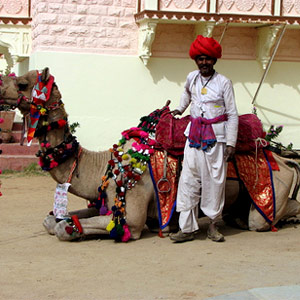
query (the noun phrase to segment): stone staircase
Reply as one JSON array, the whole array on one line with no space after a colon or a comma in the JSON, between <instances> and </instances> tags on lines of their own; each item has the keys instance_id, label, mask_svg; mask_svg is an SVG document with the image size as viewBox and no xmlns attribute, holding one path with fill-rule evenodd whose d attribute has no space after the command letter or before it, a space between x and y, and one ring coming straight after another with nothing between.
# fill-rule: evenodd
<instances>
[{"instance_id":1,"label":"stone staircase","mask_svg":"<svg viewBox=\"0 0 300 300\"><path fill-rule=\"evenodd\" d=\"M2 154L0 156L0 170L11 170L20 171L27 167L33 163L38 163L38 158L34 155L39 149L39 145L37 141L33 139L32 146L28 147L25 140L23 146L20 145L21 134L22 128L22 122L14 122L12 130L12 136L11 141L13 142L8 143L4 143L0 144L0 149L2 150ZM1 138L1 131L0 136Z\"/></svg>"}]
</instances>

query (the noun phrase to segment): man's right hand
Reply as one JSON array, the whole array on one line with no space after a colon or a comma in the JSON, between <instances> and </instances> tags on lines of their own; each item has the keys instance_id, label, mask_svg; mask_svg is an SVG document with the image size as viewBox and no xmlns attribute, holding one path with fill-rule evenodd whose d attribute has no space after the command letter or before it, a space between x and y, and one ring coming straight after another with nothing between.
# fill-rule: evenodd
<instances>
[{"instance_id":1,"label":"man's right hand","mask_svg":"<svg viewBox=\"0 0 300 300\"><path fill-rule=\"evenodd\" d=\"M181 115L182 113L177 109L174 110L169 112L170 113L175 117L177 115Z\"/></svg>"}]
</instances>

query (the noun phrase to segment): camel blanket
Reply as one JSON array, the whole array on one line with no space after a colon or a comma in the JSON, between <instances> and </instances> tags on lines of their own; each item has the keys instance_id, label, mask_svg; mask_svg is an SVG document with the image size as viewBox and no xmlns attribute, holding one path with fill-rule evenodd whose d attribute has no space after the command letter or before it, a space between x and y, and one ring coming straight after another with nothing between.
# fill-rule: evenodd
<instances>
[{"instance_id":1,"label":"camel blanket","mask_svg":"<svg viewBox=\"0 0 300 300\"><path fill-rule=\"evenodd\" d=\"M228 165L227 178L236 178L239 176L243 182L252 200L254 205L267 222L272 223L275 218L275 213L276 209L275 204L275 192L272 180L272 170L279 170L278 166L273 157L270 151L259 149L256 157L255 152L244 154L236 154L235 157L239 174L237 175L233 164L231 161Z\"/></svg>"},{"instance_id":2,"label":"camel blanket","mask_svg":"<svg viewBox=\"0 0 300 300\"><path fill-rule=\"evenodd\" d=\"M272 170L280 170L270 151L259 149L257 159L254 152L245 154L235 154L239 176L245 185L256 208L267 221L271 224L275 217L275 193L272 181ZM154 154L151 157L149 166L151 175L154 185L156 196L159 220L159 224L161 229L165 228L168 224L176 207L176 200L179 172L178 174L179 163L176 157L168 155L167 162L166 180L158 181L163 178L164 170L164 151L156 150ZM233 164L231 161L228 165L227 178L238 178Z\"/></svg>"},{"instance_id":3,"label":"camel blanket","mask_svg":"<svg viewBox=\"0 0 300 300\"><path fill-rule=\"evenodd\" d=\"M167 165L166 178L163 178L164 172L164 157L165 159L164 151L156 150L150 159L149 167L154 186L157 202L158 214L159 220L159 224L161 229L165 228L168 224L176 207L176 199L178 183L178 170L179 162L177 158L173 156L167 155Z\"/></svg>"}]
</instances>

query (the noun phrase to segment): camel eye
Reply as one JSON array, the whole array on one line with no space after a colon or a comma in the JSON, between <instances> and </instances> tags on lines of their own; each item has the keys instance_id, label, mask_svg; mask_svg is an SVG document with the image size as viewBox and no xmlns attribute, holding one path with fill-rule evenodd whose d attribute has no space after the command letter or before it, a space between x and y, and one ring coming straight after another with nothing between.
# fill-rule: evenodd
<instances>
[{"instance_id":1,"label":"camel eye","mask_svg":"<svg viewBox=\"0 0 300 300\"><path fill-rule=\"evenodd\" d=\"M27 89L28 85L29 84L24 84L20 83L19 82L18 87L20 91L25 91Z\"/></svg>"}]
</instances>

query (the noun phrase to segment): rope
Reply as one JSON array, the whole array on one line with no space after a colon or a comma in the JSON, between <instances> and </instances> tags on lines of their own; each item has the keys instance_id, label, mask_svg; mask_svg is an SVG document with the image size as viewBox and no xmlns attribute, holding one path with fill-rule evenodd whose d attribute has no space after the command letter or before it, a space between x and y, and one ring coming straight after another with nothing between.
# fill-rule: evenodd
<instances>
[{"instance_id":1,"label":"rope","mask_svg":"<svg viewBox=\"0 0 300 300\"><path fill-rule=\"evenodd\" d=\"M81 146L78 152L78 154L74 161L72 166L70 172L67 182L68 183L70 183L72 179L73 175L74 172L77 166L79 158L82 152L82 148Z\"/></svg>"}]
</instances>

